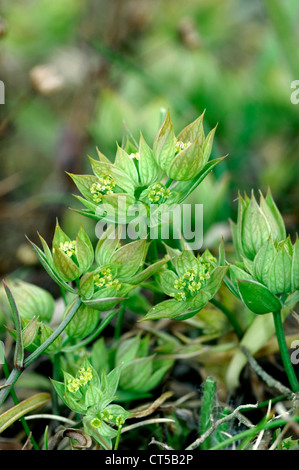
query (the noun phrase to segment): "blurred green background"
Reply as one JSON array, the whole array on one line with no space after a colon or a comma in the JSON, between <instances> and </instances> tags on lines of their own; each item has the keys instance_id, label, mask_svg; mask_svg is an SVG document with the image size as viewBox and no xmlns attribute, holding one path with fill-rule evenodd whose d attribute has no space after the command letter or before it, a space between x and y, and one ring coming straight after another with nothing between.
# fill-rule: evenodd
<instances>
[{"instance_id":1,"label":"blurred green background","mask_svg":"<svg viewBox=\"0 0 299 470\"><path fill-rule=\"evenodd\" d=\"M252 189L266 191L269 186L285 220L289 233L298 231L298 204L299 106L291 103L291 82L299 78L298 42L299 4L297 0L104 0L2 0L0 15L0 78L5 84L6 105L0 105L0 268L2 277L16 270L30 272L37 263L25 238L25 234L35 242L39 231L49 242L52 238L56 216L69 234L76 233L80 222L94 237L94 223L67 208L77 206L72 194L75 190L66 172L91 173L87 156L96 157L96 146L112 160L126 126L137 139L141 130L151 145L159 126L161 108L169 108L175 129L179 131L205 110L205 132L218 124L212 158L228 155L192 196L192 202L204 203L204 221L205 243L214 248L223 234L229 244L230 238L228 219L236 216L238 191L250 193Z\"/></svg>"}]
</instances>

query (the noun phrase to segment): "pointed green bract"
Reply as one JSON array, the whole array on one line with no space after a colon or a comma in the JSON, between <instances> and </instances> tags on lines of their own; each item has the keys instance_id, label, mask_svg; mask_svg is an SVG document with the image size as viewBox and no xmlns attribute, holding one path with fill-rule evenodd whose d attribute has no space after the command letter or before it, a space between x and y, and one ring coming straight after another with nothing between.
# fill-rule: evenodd
<instances>
[{"instance_id":1,"label":"pointed green bract","mask_svg":"<svg viewBox=\"0 0 299 470\"><path fill-rule=\"evenodd\" d=\"M135 187L134 181L130 179L126 173L119 169L111 163L106 163L97 161L90 158L91 165L94 173L98 178L102 177L104 175L108 175L112 177L116 185L123 190L129 194L134 195Z\"/></svg>"},{"instance_id":2,"label":"pointed green bract","mask_svg":"<svg viewBox=\"0 0 299 470\"><path fill-rule=\"evenodd\" d=\"M157 320L163 318L167 318L171 319L176 317L187 310L188 310L189 304L187 301L183 302L179 302L173 299L169 299L171 300L166 300L152 307L150 310L142 320L144 321L151 320Z\"/></svg>"},{"instance_id":3,"label":"pointed green bract","mask_svg":"<svg viewBox=\"0 0 299 470\"><path fill-rule=\"evenodd\" d=\"M271 237L269 237L268 241L261 247L254 259L253 269L255 276L257 280L265 285L269 285L269 274L274 258L276 254L276 250L273 242Z\"/></svg>"},{"instance_id":4,"label":"pointed green bract","mask_svg":"<svg viewBox=\"0 0 299 470\"><path fill-rule=\"evenodd\" d=\"M81 297L84 299L89 299L93 296L94 292L94 273L92 272L90 273L86 273L81 277L80 282L79 292Z\"/></svg>"},{"instance_id":5,"label":"pointed green bract","mask_svg":"<svg viewBox=\"0 0 299 470\"><path fill-rule=\"evenodd\" d=\"M197 269L199 264L197 259L190 250L184 250L180 255L180 256L173 261L176 269L179 276L184 276L185 272L191 269Z\"/></svg>"},{"instance_id":6,"label":"pointed green bract","mask_svg":"<svg viewBox=\"0 0 299 470\"><path fill-rule=\"evenodd\" d=\"M292 261L291 257L283 246L277 253L273 259L269 272L268 285L269 289L275 294L283 294L291 292L291 285L292 265Z\"/></svg>"},{"instance_id":7,"label":"pointed green bract","mask_svg":"<svg viewBox=\"0 0 299 470\"><path fill-rule=\"evenodd\" d=\"M185 143L192 142L196 140L198 140L200 146L204 143L205 138L203 126L203 122L204 114L206 113L202 113L199 117L187 126L178 134L177 139Z\"/></svg>"},{"instance_id":8,"label":"pointed green bract","mask_svg":"<svg viewBox=\"0 0 299 470\"><path fill-rule=\"evenodd\" d=\"M139 172L142 185L148 185L152 184L158 180L162 179L163 174L163 170L159 167L154 157L153 151L146 142L142 134L140 135L139 150Z\"/></svg>"},{"instance_id":9,"label":"pointed green bract","mask_svg":"<svg viewBox=\"0 0 299 470\"><path fill-rule=\"evenodd\" d=\"M183 202L199 185L204 179L213 169L217 165L226 157L220 157L222 158L215 159L207 163L196 176L189 181L181 181L176 184L174 188L180 195L179 203Z\"/></svg>"},{"instance_id":10,"label":"pointed green bract","mask_svg":"<svg viewBox=\"0 0 299 470\"><path fill-rule=\"evenodd\" d=\"M173 296L175 291L174 286L175 282L179 279L178 275L173 271L169 270L164 270L160 275L160 282L162 290L168 295Z\"/></svg>"},{"instance_id":11,"label":"pointed green bract","mask_svg":"<svg viewBox=\"0 0 299 470\"><path fill-rule=\"evenodd\" d=\"M130 277L134 275L141 266L143 265L147 250L148 245L145 239L141 239L124 245L120 248L112 255L111 260L112 263L118 263L119 267L118 272L118 278L125 280L130 281Z\"/></svg>"},{"instance_id":12,"label":"pointed green bract","mask_svg":"<svg viewBox=\"0 0 299 470\"><path fill-rule=\"evenodd\" d=\"M255 281L251 280L239 280L238 283L239 287L239 291L241 295L243 301L248 308L252 311L257 314L264 314L272 312L280 311L282 307L280 300L265 286Z\"/></svg>"},{"instance_id":13,"label":"pointed green bract","mask_svg":"<svg viewBox=\"0 0 299 470\"><path fill-rule=\"evenodd\" d=\"M39 317L40 321L51 322L55 307L55 301L52 295L46 290L36 285L20 280L12 280L6 282L11 291L16 303L20 317L26 319L30 320L35 317ZM5 304L8 308L6 297L1 295L1 303Z\"/></svg>"},{"instance_id":14,"label":"pointed green bract","mask_svg":"<svg viewBox=\"0 0 299 470\"><path fill-rule=\"evenodd\" d=\"M210 157L211 153L215 134L217 126L215 128L210 131L202 146L203 162L204 164L207 163Z\"/></svg>"},{"instance_id":15,"label":"pointed green bract","mask_svg":"<svg viewBox=\"0 0 299 470\"><path fill-rule=\"evenodd\" d=\"M266 217L269 224L271 228L271 233L274 241L276 238L278 241L282 240L286 238L286 231L284 222L282 217L274 201L269 189L265 199L261 193L260 202L260 206Z\"/></svg>"},{"instance_id":16,"label":"pointed green bract","mask_svg":"<svg viewBox=\"0 0 299 470\"><path fill-rule=\"evenodd\" d=\"M66 328L66 332L68 336L72 339L76 339L83 338L87 336L92 333L96 327L100 319L100 311L92 308L82 304L74 317L70 322ZM72 307L75 301L65 308L64 316L65 318Z\"/></svg>"},{"instance_id":17,"label":"pointed green bract","mask_svg":"<svg viewBox=\"0 0 299 470\"><path fill-rule=\"evenodd\" d=\"M173 159L175 152L175 147L176 141L172 123L169 112L168 110L165 118L155 138L153 146L154 157L159 166L166 172L169 166Z\"/></svg>"},{"instance_id":18,"label":"pointed green bract","mask_svg":"<svg viewBox=\"0 0 299 470\"><path fill-rule=\"evenodd\" d=\"M292 286L292 291L299 290L299 240L297 236L293 249L292 266L291 280Z\"/></svg>"},{"instance_id":19,"label":"pointed green bract","mask_svg":"<svg viewBox=\"0 0 299 470\"><path fill-rule=\"evenodd\" d=\"M235 289L238 290L238 280L244 279L251 280L254 278L247 272L243 269L235 265L230 264L228 268L229 277Z\"/></svg>"},{"instance_id":20,"label":"pointed green bract","mask_svg":"<svg viewBox=\"0 0 299 470\"><path fill-rule=\"evenodd\" d=\"M139 183L139 179L137 170L133 160L124 149L117 145L117 151L114 165L121 170L133 181L137 187Z\"/></svg>"},{"instance_id":21,"label":"pointed green bract","mask_svg":"<svg viewBox=\"0 0 299 470\"><path fill-rule=\"evenodd\" d=\"M245 211L242 223L242 244L245 256L252 260L258 251L261 247L267 240L270 234L269 225L265 216L265 215L260 208L253 194L249 204Z\"/></svg>"},{"instance_id":22,"label":"pointed green bract","mask_svg":"<svg viewBox=\"0 0 299 470\"><path fill-rule=\"evenodd\" d=\"M93 175L81 175L69 174L69 175L72 179L76 185L78 189L87 201L94 202L93 195L90 190L93 184L97 184L98 180L97 176Z\"/></svg>"},{"instance_id":23,"label":"pointed green bract","mask_svg":"<svg viewBox=\"0 0 299 470\"><path fill-rule=\"evenodd\" d=\"M53 259L55 268L59 275L63 280L67 282L72 281L80 277L81 272L79 266L76 265L75 262L71 260L69 256L64 253L58 246L53 245Z\"/></svg>"},{"instance_id":24,"label":"pointed green bract","mask_svg":"<svg viewBox=\"0 0 299 470\"><path fill-rule=\"evenodd\" d=\"M171 178L180 181L186 181L191 179L197 175L201 170L205 162L204 160L204 156L199 144L199 140L197 140L192 143L185 149L181 151L175 155L167 169L167 175Z\"/></svg>"},{"instance_id":25,"label":"pointed green bract","mask_svg":"<svg viewBox=\"0 0 299 470\"><path fill-rule=\"evenodd\" d=\"M95 252L95 259L97 264L101 266L101 265L105 265L110 263L113 254L114 254L120 243L120 240L122 228L121 226L115 228L114 226L110 226L102 235L97 244Z\"/></svg>"}]
</instances>

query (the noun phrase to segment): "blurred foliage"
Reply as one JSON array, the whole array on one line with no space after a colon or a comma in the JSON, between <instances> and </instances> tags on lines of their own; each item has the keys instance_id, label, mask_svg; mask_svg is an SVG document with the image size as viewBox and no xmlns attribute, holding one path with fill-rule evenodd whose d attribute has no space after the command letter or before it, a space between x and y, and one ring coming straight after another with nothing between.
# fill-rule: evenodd
<instances>
[{"instance_id":1,"label":"blurred foliage","mask_svg":"<svg viewBox=\"0 0 299 470\"><path fill-rule=\"evenodd\" d=\"M94 237L93 224L66 208L76 206L71 194L75 190L65 171L83 173L90 170L87 155L96 156L96 146L111 159L115 155L116 142L121 143L125 125L137 139L141 129L148 142L152 141L159 125L161 107L169 108L177 131L206 110L205 119L208 131L218 123L213 158L228 155L192 197L192 202L204 203L205 243L214 247L222 232L229 241L228 218L235 217L237 190L250 192L253 187L265 191L270 186L291 234L298 229L298 210L299 192L297 183L299 140L299 108L290 101L290 83L295 80L298 67L297 29L299 6L296 0L253 0L190 0L183 2L163 0L63 0L59 1L3 0L0 13L1 68L0 77L6 85L6 103L0 107L0 135L1 143L0 166L0 210L1 240L0 263L2 275L24 265L31 267L36 263L28 251L24 233L34 240L37 230L50 241L56 217L60 219L62 226L75 233L79 223L83 222L90 236Z\"/></svg>"}]
</instances>

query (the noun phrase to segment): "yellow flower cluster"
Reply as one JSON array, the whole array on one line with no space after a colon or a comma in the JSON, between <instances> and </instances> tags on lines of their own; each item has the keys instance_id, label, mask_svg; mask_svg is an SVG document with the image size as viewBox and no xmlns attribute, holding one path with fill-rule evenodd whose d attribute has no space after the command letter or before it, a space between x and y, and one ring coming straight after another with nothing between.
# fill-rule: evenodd
<instances>
[{"instance_id":1,"label":"yellow flower cluster","mask_svg":"<svg viewBox=\"0 0 299 470\"><path fill-rule=\"evenodd\" d=\"M93 418L91 422L91 424L94 428L98 428L98 430L101 426L103 421L110 422L115 418L115 416L111 414L106 410L105 410L100 413L100 415L101 419L97 417ZM116 417L115 422L115 423L117 427L121 427L124 424L125 420L123 416L121 415L120 415Z\"/></svg>"},{"instance_id":2,"label":"yellow flower cluster","mask_svg":"<svg viewBox=\"0 0 299 470\"><path fill-rule=\"evenodd\" d=\"M74 393L78 391L80 387L86 385L92 378L92 371L90 367L85 368L83 367L79 369L78 374L75 378L72 378L68 379L67 383L67 387L68 391Z\"/></svg>"},{"instance_id":3,"label":"yellow flower cluster","mask_svg":"<svg viewBox=\"0 0 299 470\"><path fill-rule=\"evenodd\" d=\"M76 241L71 241L69 242L61 242L60 245L60 249L66 254L70 257L75 254L76 245Z\"/></svg>"},{"instance_id":4,"label":"yellow flower cluster","mask_svg":"<svg viewBox=\"0 0 299 470\"><path fill-rule=\"evenodd\" d=\"M151 202L155 203L160 202L160 203L167 199L170 195L171 194L170 190L160 183L156 183L158 184L153 185L148 192L148 197Z\"/></svg>"},{"instance_id":5,"label":"yellow flower cluster","mask_svg":"<svg viewBox=\"0 0 299 470\"><path fill-rule=\"evenodd\" d=\"M91 424L94 428L100 428L102 423L102 421L98 418L96 417L92 419Z\"/></svg>"},{"instance_id":6,"label":"yellow flower cluster","mask_svg":"<svg viewBox=\"0 0 299 470\"><path fill-rule=\"evenodd\" d=\"M182 142L184 141L176 140L175 152L177 153L181 151L186 149L187 148L191 145L191 142L189 141L186 143Z\"/></svg>"},{"instance_id":7,"label":"yellow flower cluster","mask_svg":"<svg viewBox=\"0 0 299 470\"><path fill-rule=\"evenodd\" d=\"M97 183L93 183L91 187L90 186L90 191L93 195L93 200L98 203L102 202L102 196L106 194L112 194L115 186L115 183L112 177L108 174L104 174L102 177L98 178L98 182Z\"/></svg>"},{"instance_id":8,"label":"yellow flower cluster","mask_svg":"<svg viewBox=\"0 0 299 470\"><path fill-rule=\"evenodd\" d=\"M110 268L102 268L99 273L97 273L94 277L94 282L96 286L100 288L105 287L114 287L118 290L120 289L121 285L120 281L117 278L113 279L113 277L112 272Z\"/></svg>"},{"instance_id":9,"label":"yellow flower cluster","mask_svg":"<svg viewBox=\"0 0 299 470\"><path fill-rule=\"evenodd\" d=\"M183 301L197 294L206 282L210 277L210 272L213 268L211 261L217 261L212 255L204 255L206 256L198 258L199 262L198 269L194 268L191 268L187 271L180 277L174 281L174 288L177 292L171 294L175 299L179 301Z\"/></svg>"}]
</instances>

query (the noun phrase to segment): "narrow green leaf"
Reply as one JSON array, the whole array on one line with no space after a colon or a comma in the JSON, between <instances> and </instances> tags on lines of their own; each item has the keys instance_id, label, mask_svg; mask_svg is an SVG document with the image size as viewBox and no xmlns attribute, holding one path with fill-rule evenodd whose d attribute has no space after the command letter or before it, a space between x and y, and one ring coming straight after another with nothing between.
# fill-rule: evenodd
<instances>
[{"instance_id":1,"label":"narrow green leaf","mask_svg":"<svg viewBox=\"0 0 299 470\"><path fill-rule=\"evenodd\" d=\"M76 255L79 265L80 271L81 273L85 272L89 269L92 264L94 260L94 251L89 238L82 227L81 228L76 238Z\"/></svg>"},{"instance_id":2,"label":"narrow green leaf","mask_svg":"<svg viewBox=\"0 0 299 470\"><path fill-rule=\"evenodd\" d=\"M0 434L19 419L25 415L38 408L44 405L51 399L51 395L48 393L39 393L21 402L0 415Z\"/></svg>"},{"instance_id":3,"label":"narrow green leaf","mask_svg":"<svg viewBox=\"0 0 299 470\"><path fill-rule=\"evenodd\" d=\"M22 368L24 360L24 348L23 343L22 332L21 321L19 313L15 300L11 291L7 284L3 281L4 288L6 293L11 310L13 322L16 330L16 344L14 356L14 362L15 366ZM1 429L1 424L0 427Z\"/></svg>"}]
</instances>

